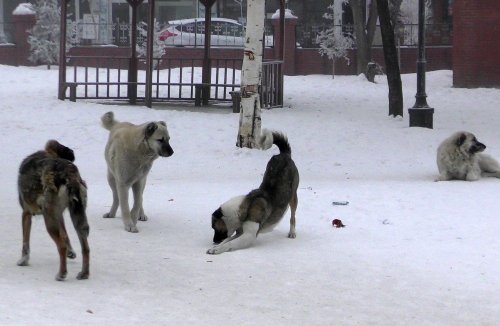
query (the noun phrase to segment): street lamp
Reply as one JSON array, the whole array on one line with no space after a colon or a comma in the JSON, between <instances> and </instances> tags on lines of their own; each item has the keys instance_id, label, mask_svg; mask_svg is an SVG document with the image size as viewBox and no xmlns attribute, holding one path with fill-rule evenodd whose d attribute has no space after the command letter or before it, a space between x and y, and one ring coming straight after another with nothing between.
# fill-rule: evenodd
<instances>
[{"instance_id":1,"label":"street lamp","mask_svg":"<svg viewBox=\"0 0 500 326\"><path fill-rule=\"evenodd\" d=\"M243 4L243 0L235 0L233 1L240 5L240 23L243 25L245 25L243 21L243 8L242 10Z\"/></svg>"},{"instance_id":2,"label":"street lamp","mask_svg":"<svg viewBox=\"0 0 500 326\"><path fill-rule=\"evenodd\" d=\"M409 123L410 127L424 127L432 129L433 127L433 117L434 109L429 107L426 100L425 85L426 62L425 55L425 5L424 0L419 0L418 21L418 48L417 71L417 86L416 101L414 106L408 110L409 114Z\"/></svg>"}]
</instances>

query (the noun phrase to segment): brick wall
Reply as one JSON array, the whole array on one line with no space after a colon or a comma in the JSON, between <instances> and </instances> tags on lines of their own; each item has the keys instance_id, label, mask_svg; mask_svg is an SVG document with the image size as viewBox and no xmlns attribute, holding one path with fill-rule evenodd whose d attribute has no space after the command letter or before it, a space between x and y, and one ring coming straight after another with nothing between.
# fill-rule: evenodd
<instances>
[{"instance_id":1,"label":"brick wall","mask_svg":"<svg viewBox=\"0 0 500 326\"><path fill-rule=\"evenodd\" d=\"M17 49L16 45L13 45L10 44L6 45L0 45L0 64L11 65L17 65Z\"/></svg>"},{"instance_id":2,"label":"brick wall","mask_svg":"<svg viewBox=\"0 0 500 326\"><path fill-rule=\"evenodd\" d=\"M31 65L31 63L28 59L30 52L30 46L27 40L29 35L28 30L32 28L36 22L36 19L34 15L14 15L13 20L15 24L15 33L16 49L16 53L15 57L17 61L15 65Z\"/></svg>"},{"instance_id":3,"label":"brick wall","mask_svg":"<svg viewBox=\"0 0 500 326\"><path fill-rule=\"evenodd\" d=\"M453 15L454 36L453 49L453 85L456 87L500 87L500 0L454 0Z\"/></svg>"},{"instance_id":4,"label":"brick wall","mask_svg":"<svg viewBox=\"0 0 500 326\"><path fill-rule=\"evenodd\" d=\"M12 16L14 27L14 40L15 44L4 44L0 45L0 64L13 65L17 66L20 65L33 65L28 59L30 52L30 46L27 41L29 35L27 31L34 26L36 19L34 15L14 15Z\"/></svg>"},{"instance_id":5,"label":"brick wall","mask_svg":"<svg viewBox=\"0 0 500 326\"><path fill-rule=\"evenodd\" d=\"M317 49L296 49L296 64L295 71L297 75L318 74L331 74L332 70L332 62L325 57L320 55ZM451 71L452 67L452 47L426 47L427 71L440 70L446 69ZM401 48L400 53L400 57L401 61L400 70L403 74L416 72L417 48ZM335 75L349 75L356 74L356 54L354 49L349 55L349 65L345 59L336 60L335 69ZM372 49L372 59L383 67L385 66L383 54L383 50L380 46Z\"/></svg>"}]
</instances>

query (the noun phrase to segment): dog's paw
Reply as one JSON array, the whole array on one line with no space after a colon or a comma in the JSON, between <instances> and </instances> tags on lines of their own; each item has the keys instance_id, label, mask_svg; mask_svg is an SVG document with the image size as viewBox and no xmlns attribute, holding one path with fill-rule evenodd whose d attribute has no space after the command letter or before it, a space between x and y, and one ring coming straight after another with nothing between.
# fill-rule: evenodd
<instances>
[{"instance_id":1,"label":"dog's paw","mask_svg":"<svg viewBox=\"0 0 500 326\"><path fill-rule=\"evenodd\" d=\"M17 261L17 265L20 266L28 266L29 258L29 256L23 256L22 258Z\"/></svg>"},{"instance_id":2,"label":"dog's paw","mask_svg":"<svg viewBox=\"0 0 500 326\"><path fill-rule=\"evenodd\" d=\"M76 278L79 280L81 280L88 279L89 277L89 272L86 272L82 271L78 273Z\"/></svg>"},{"instance_id":3,"label":"dog's paw","mask_svg":"<svg viewBox=\"0 0 500 326\"><path fill-rule=\"evenodd\" d=\"M103 215L103 218L115 218L115 215L109 214L111 213L107 213Z\"/></svg>"},{"instance_id":4,"label":"dog's paw","mask_svg":"<svg viewBox=\"0 0 500 326\"><path fill-rule=\"evenodd\" d=\"M480 179L480 175L474 173L470 173L466 175L466 179L464 180L469 181L476 181Z\"/></svg>"},{"instance_id":5,"label":"dog's paw","mask_svg":"<svg viewBox=\"0 0 500 326\"><path fill-rule=\"evenodd\" d=\"M67 252L67 257L71 259L75 259L77 256L76 252L71 249L70 248Z\"/></svg>"},{"instance_id":6,"label":"dog's paw","mask_svg":"<svg viewBox=\"0 0 500 326\"><path fill-rule=\"evenodd\" d=\"M64 281L66 279L67 273L68 272L63 272L65 273L60 273L56 274L55 280L60 281Z\"/></svg>"},{"instance_id":7,"label":"dog's paw","mask_svg":"<svg viewBox=\"0 0 500 326\"><path fill-rule=\"evenodd\" d=\"M438 177L434 179L434 182L447 181L450 179L445 175L439 175Z\"/></svg>"},{"instance_id":8,"label":"dog's paw","mask_svg":"<svg viewBox=\"0 0 500 326\"><path fill-rule=\"evenodd\" d=\"M138 220L141 221L147 221L148 219L149 218L145 215L139 215Z\"/></svg>"},{"instance_id":9,"label":"dog's paw","mask_svg":"<svg viewBox=\"0 0 500 326\"><path fill-rule=\"evenodd\" d=\"M139 232L137 227L134 225L127 225L126 227L125 225L125 230L132 233L137 233Z\"/></svg>"},{"instance_id":10,"label":"dog's paw","mask_svg":"<svg viewBox=\"0 0 500 326\"><path fill-rule=\"evenodd\" d=\"M296 233L294 232L289 232L288 234L288 238L295 239L296 237Z\"/></svg>"},{"instance_id":11,"label":"dog's paw","mask_svg":"<svg viewBox=\"0 0 500 326\"><path fill-rule=\"evenodd\" d=\"M223 251L219 250L221 249L217 247L219 246L216 246L210 249L208 249L206 253L212 255L219 254L223 252Z\"/></svg>"}]
</instances>

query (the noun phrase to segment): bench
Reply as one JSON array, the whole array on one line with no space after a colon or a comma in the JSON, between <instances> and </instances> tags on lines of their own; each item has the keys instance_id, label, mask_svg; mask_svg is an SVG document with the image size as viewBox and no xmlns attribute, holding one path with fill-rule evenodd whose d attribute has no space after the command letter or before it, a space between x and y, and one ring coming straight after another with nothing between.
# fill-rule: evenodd
<instances>
[{"instance_id":1,"label":"bench","mask_svg":"<svg viewBox=\"0 0 500 326\"><path fill-rule=\"evenodd\" d=\"M202 83L194 84L195 90L195 106L207 105L210 97L210 87L226 88L232 89L241 87L239 85L229 84L222 84ZM239 112L240 103L241 99L241 95L240 91L230 91L229 93L231 97L233 105L233 112L235 113Z\"/></svg>"},{"instance_id":2,"label":"bench","mask_svg":"<svg viewBox=\"0 0 500 326\"><path fill-rule=\"evenodd\" d=\"M69 97L70 101L75 102L76 102L76 89L77 85L76 83L68 82L66 84L65 82L66 88L69 88ZM67 91L64 91L64 95L66 92Z\"/></svg>"},{"instance_id":3,"label":"bench","mask_svg":"<svg viewBox=\"0 0 500 326\"><path fill-rule=\"evenodd\" d=\"M241 95L241 91L233 91L228 93L230 94L232 99L232 103L233 113L239 113L240 111Z\"/></svg>"}]
</instances>

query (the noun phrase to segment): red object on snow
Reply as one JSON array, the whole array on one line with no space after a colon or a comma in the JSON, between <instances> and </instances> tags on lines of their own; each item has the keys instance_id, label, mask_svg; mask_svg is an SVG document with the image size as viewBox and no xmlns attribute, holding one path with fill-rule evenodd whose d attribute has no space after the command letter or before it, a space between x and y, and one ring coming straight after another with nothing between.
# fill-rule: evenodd
<instances>
[{"instance_id":1,"label":"red object on snow","mask_svg":"<svg viewBox=\"0 0 500 326\"><path fill-rule=\"evenodd\" d=\"M332 221L332 225L337 228L340 228L345 227L345 226L340 219L335 219Z\"/></svg>"}]
</instances>

